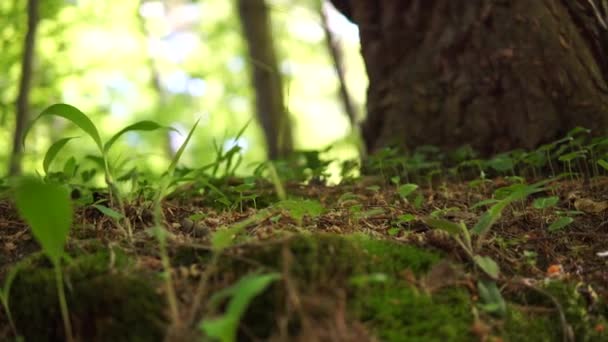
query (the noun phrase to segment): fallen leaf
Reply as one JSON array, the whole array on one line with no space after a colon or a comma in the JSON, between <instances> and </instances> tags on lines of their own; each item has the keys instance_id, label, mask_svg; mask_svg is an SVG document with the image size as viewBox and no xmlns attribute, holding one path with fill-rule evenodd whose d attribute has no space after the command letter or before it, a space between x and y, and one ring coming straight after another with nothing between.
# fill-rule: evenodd
<instances>
[{"instance_id":1,"label":"fallen leaf","mask_svg":"<svg viewBox=\"0 0 608 342\"><path fill-rule=\"evenodd\" d=\"M593 200L586 198L577 198L574 202L574 206L577 210L593 214L598 214L604 212L608 207L608 201L603 201L597 202Z\"/></svg>"}]
</instances>

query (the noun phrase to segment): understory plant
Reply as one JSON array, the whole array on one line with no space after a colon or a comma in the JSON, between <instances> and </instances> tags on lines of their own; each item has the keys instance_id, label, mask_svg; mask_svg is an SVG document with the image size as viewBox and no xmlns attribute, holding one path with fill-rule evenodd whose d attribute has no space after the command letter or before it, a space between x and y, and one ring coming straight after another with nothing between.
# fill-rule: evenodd
<instances>
[{"instance_id":1,"label":"understory plant","mask_svg":"<svg viewBox=\"0 0 608 342\"><path fill-rule=\"evenodd\" d=\"M113 215L117 222L118 227L122 229L128 238L132 240L132 231L131 224L125 213L124 201L114 180L113 170L109 160L109 153L112 147L119 138L127 132L136 131L152 131L160 129L173 129L161 125L155 122L147 120L137 122L122 129L104 143L94 123L83 113L76 107L66 104L54 104L45 109L40 115L33 120L27 128L24 134L24 143L28 133L36 122L42 118L47 117L61 117L73 123L88 135L94 142L100 154L100 160L103 167L106 182L111 200L115 202L119 206L122 216ZM48 174L52 162L69 141L75 137L66 137L55 142L50 146L45 155L43 163L43 170Z\"/></svg>"},{"instance_id":2,"label":"understory plant","mask_svg":"<svg viewBox=\"0 0 608 342\"><path fill-rule=\"evenodd\" d=\"M70 342L74 341L67 302L65 294L61 262L65 255L64 246L67 240L72 223L72 208L68 190L63 186L51 183L46 183L36 177L22 177L15 188L15 204L20 215L30 226L33 236L42 248L43 252L51 262L54 269L61 314L63 320L66 340Z\"/></svg>"}]
</instances>

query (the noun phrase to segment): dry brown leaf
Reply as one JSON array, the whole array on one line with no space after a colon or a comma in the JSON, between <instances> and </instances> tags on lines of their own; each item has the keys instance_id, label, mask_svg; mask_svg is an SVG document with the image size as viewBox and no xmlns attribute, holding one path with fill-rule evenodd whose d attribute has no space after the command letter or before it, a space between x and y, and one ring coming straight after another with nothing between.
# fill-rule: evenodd
<instances>
[{"instance_id":1,"label":"dry brown leaf","mask_svg":"<svg viewBox=\"0 0 608 342\"><path fill-rule=\"evenodd\" d=\"M579 198L574 200L574 206L577 210L593 214L598 214L604 212L608 207L608 201L603 201L597 202L593 200L586 198Z\"/></svg>"}]
</instances>

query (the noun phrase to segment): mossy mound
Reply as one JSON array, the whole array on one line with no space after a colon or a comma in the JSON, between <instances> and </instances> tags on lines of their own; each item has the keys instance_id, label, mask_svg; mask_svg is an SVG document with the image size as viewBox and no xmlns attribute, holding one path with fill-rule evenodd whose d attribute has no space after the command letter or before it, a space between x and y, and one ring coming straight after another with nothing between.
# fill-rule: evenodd
<instances>
[{"instance_id":1,"label":"mossy mound","mask_svg":"<svg viewBox=\"0 0 608 342\"><path fill-rule=\"evenodd\" d=\"M469 331L471 324L470 305L467 291L452 288L432 296L422 293L402 279L402 272L408 270L417 276L424 273L441 258L435 253L392 241L372 239L362 235L299 234L282 240L238 246L228 251L220 259L214 292L252 270L261 270L283 273L283 280L274 284L252 301L241 323L242 333L239 340L277 339L280 321L285 322L280 338L299 339L332 336L330 330L341 323L353 330L365 325L365 331L389 341L398 341L419 336L421 340L471 340ZM191 261L197 258L182 250L178 253L183 260ZM362 335L348 337L355 340L366 340ZM208 261L208 254L202 251L199 257ZM316 335L309 336L314 329Z\"/></svg>"},{"instance_id":2,"label":"mossy mound","mask_svg":"<svg viewBox=\"0 0 608 342\"><path fill-rule=\"evenodd\" d=\"M142 275L129 274L120 268L125 266L125 256L111 257L106 251L90 255L77 257L64 269L65 289L74 335L80 341L162 341L164 334L165 324L163 316L164 302ZM54 271L44 260L34 260L20 270L13 283L10 295L10 307L18 332L28 341L65 341L65 336L58 301ZM114 263L110 270L110 262Z\"/></svg>"},{"instance_id":3,"label":"mossy mound","mask_svg":"<svg viewBox=\"0 0 608 342\"><path fill-rule=\"evenodd\" d=\"M556 340L563 340L565 335L572 337L577 341L596 341L607 340L605 329L607 325L608 307L585 288L578 288L572 284L560 281L550 281L536 291L522 291L512 300L516 303L520 304L520 308L512 307L505 324L503 336L509 341L526 340L535 341ZM540 313L524 310L526 306L537 308Z\"/></svg>"}]
</instances>

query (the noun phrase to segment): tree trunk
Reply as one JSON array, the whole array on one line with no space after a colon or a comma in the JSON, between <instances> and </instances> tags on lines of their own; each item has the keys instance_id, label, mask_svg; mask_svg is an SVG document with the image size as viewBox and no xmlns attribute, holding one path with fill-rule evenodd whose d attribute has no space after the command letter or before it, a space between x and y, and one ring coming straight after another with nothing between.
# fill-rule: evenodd
<instances>
[{"instance_id":1,"label":"tree trunk","mask_svg":"<svg viewBox=\"0 0 608 342\"><path fill-rule=\"evenodd\" d=\"M326 0L321 0L320 5L320 10L321 24L325 33L325 38L328 49L333 62L333 66L339 81L339 95L346 114L352 127L356 127L358 118L355 107L347 87L343 59L342 48L339 40L332 32L329 27L327 12L328 11Z\"/></svg>"},{"instance_id":2,"label":"tree trunk","mask_svg":"<svg viewBox=\"0 0 608 342\"><path fill-rule=\"evenodd\" d=\"M243 33L247 42L252 72L252 84L256 94L256 113L265 134L268 150L268 158L273 159L285 157L292 149L292 139L289 121L285 108L281 78L278 68L277 59L273 42L270 19L265 0L238 0L238 7Z\"/></svg>"},{"instance_id":3,"label":"tree trunk","mask_svg":"<svg viewBox=\"0 0 608 342\"><path fill-rule=\"evenodd\" d=\"M395 145L407 148L431 144L448 150L469 144L484 155L521 147L531 148L560 137L576 125L591 128L595 134L605 134L608 126L608 99L606 51L606 29L601 27L602 9L592 6L593 1L555 0L386 0L331 0L359 26L363 54L370 82L368 92L367 119L363 127L364 140L371 151L387 145Z\"/></svg>"},{"instance_id":4,"label":"tree trunk","mask_svg":"<svg viewBox=\"0 0 608 342\"><path fill-rule=\"evenodd\" d=\"M23 135L28 119L30 85L32 77L32 73L37 26L39 21L39 0L29 0L27 4L28 20L26 37L24 42L24 46L21 69L21 77L19 87L19 92L16 103L16 123L13 138L13 146L9 164L9 175L16 175L21 173L21 162L23 150Z\"/></svg>"}]
</instances>

